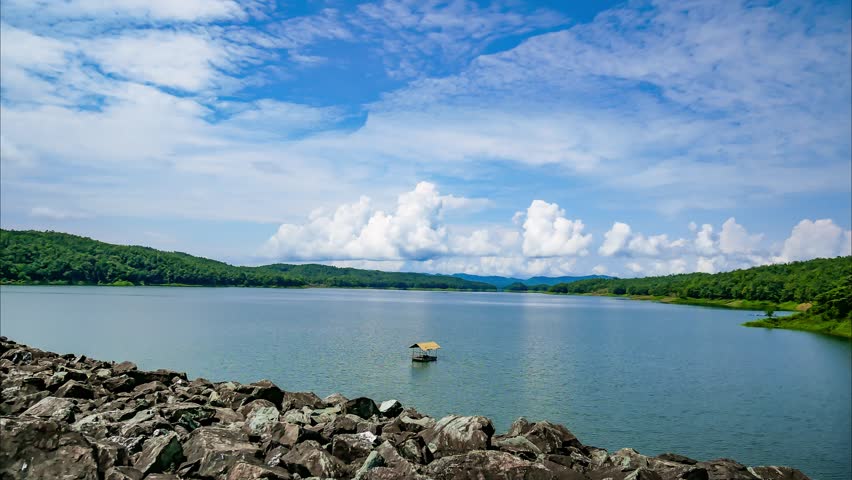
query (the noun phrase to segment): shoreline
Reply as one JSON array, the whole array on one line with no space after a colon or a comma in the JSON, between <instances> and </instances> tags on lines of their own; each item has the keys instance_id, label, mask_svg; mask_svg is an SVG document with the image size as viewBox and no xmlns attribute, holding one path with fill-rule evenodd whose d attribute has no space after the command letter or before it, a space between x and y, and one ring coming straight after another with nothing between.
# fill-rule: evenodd
<instances>
[{"instance_id":1,"label":"shoreline","mask_svg":"<svg viewBox=\"0 0 852 480\"><path fill-rule=\"evenodd\" d=\"M104 362L77 355L46 352L0 337L0 369L4 393L15 391L0 402L0 432L4 447L0 454L0 477L132 480L175 480L179 478L266 479L330 478L438 480L496 478L506 479L629 480L723 479L761 480L808 479L807 475L791 467L747 467L727 458L702 462L669 452L651 458L628 448L612 452L583 444L566 427L545 421L532 423L521 417L504 433L498 434L488 418L479 416L432 418L394 400L378 403L365 397L350 400L336 393L322 399L310 392L287 392L266 379L249 384L188 379L185 373L168 370L140 371L133 362Z\"/></svg>"}]
</instances>

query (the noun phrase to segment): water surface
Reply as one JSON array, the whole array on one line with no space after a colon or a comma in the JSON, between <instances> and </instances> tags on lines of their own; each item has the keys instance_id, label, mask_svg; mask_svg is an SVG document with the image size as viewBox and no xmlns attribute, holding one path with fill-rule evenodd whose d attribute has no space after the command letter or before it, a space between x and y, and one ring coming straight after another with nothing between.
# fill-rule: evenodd
<instances>
[{"instance_id":1,"label":"water surface","mask_svg":"<svg viewBox=\"0 0 852 480\"><path fill-rule=\"evenodd\" d=\"M132 360L144 369L171 368L213 380L253 381L267 377L286 390L311 390L322 396L338 391L349 397L364 395L379 400L395 398L437 418L450 413L487 415L501 432L519 415L563 423L585 443L613 450L628 446L650 455L671 451L702 459L729 457L748 464L793 465L816 479L848 479L852 477L852 348L849 341L802 332L745 328L738 325L754 317L752 312L652 303L613 298L519 294L318 289L292 290L220 288L5 287L0 288L0 333L22 343L61 353L82 353L104 360ZM411 364L407 345L433 339L442 345L438 363Z\"/></svg>"}]
</instances>

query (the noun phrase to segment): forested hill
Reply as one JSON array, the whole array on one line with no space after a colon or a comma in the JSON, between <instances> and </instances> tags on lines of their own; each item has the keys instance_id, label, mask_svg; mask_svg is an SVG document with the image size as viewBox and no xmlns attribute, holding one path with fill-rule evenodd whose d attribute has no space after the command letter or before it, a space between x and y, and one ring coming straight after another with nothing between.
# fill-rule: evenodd
<instances>
[{"instance_id":1,"label":"forested hill","mask_svg":"<svg viewBox=\"0 0 852 480\"><path fill-rule=\"evenodd\" d=\"M312 286L415 289L495 290L495 286L485 283L468 281L450 276L338 268L324 265L293 265L279 264L257 267L241 267L178 252L166 252L147 247L114 245L75 235L55 232L0 230L0 283L95 285L171 285L214 286L293 287Z\"/></svg>"},{"instance_id":2,"label":"forested hill","mask_svg":"<svg viewBox=\"0 0 852 480\"><path fill-rule=\"evenodd\" d=\"M698 273L628 279L594 279L556 285L548 289L552 293L626 295L656 299L677 303L692 303L734 307L768 309L779 308L806 311L793 316L751 322L753 326L789 328L816 331L849 337L852 333L852 256L756 267L742 270L712 274Z\"/></svg>"}]
</instances>

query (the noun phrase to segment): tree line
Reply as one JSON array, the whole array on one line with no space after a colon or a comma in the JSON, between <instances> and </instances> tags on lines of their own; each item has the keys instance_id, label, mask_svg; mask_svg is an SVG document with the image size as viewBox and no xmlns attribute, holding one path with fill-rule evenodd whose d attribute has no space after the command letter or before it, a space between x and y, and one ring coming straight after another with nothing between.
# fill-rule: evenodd
<instances>
[{"instance_id":1,"label":"tree line","mask_svg":"<svg viewBox=\"0 0 852 480\"><path fill-rule=\"evenodd\" d=\"M178 252L166 252L147 247L114 245L84 237L59 232L19 231L2 229L0 233L0 282L23 284L108 285L180 285L205 286L286 287L323 286L332 287L424 289L495 290L493 285L441 275L373 271L317 265L299 265L277 264L255 267L234 266L226 263Z\"/></svg>"}]
</instances>

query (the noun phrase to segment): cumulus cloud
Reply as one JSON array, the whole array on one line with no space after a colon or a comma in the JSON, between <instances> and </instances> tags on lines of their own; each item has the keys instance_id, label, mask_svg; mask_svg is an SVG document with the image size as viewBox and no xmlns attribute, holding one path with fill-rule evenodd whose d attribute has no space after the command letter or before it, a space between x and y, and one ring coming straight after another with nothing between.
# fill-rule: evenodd
<instances>
[{"instance_id":1,"label":"cumulus cloud","mask_svg":"<svg viewBox=\"0 0 852 480\"><path fill-rule=\"evenodd\" d=\"M713 226L709 224L703 224L697 233L694 242L695 251L700 255L712 255L716 253L716 243L713 237Z\"/></svg>"},{"instance_id":2,"label":"cumulus cloud","mask_svg":"<svg viewBox=\"0 0 852 480\"><path fill-rule=\"evenodd\" d=\"M721 231L719 235L719 249L726 254L747 254L752 252L757 249L763 237L762 234L750 235L742 225L737 224L735 218L732 217L723 223Z\"/></svg>"},{"instance_id":3,"label":"cumulus cloud","mask_svg":"<svg viewBox=\"0 0 852 480\"><path fill-rule=\"evenodd\" d=\"M631 228L628 224L620 222L615 222L610 230L604 234L604 241L598 251L601 256L611 256L621 251L626 246L627 241L631 234Z\"/></svg>"},{"instance_id":4,"label":"cumulus cloud","mask_svg":"<svg viewBox=\"0 0 852 480\"><path fill-rule=\"evenodd\" d=\"M682 239L670 241L667 234L647 236L641 233L633 233L631 228L627 223L615 222L609 231L604 234L605 239L598 251L602 256L625 255L640 257L657 257L674 254L676 250L686 245L686 240Z\"/></svg>"},{"instance_id":5,"label":"cumulus cloud","mask_svg":"<svg viewBox=\"0 0 852 480\"><path fill-rule=\"evenodd\" d=\"M602 265L597 265L592 268L592 272L599 275L604 275L608 272L608 268L606 266Z\"/></svg>"},{"instance_id":6,"label":"cumulus cloud","mask_svg":"<svg viewBox=\"0 0 852 480\"><path fill-rule=\"evenodd\" d=\"M587 248L593 239L591 234L583 235L584 225L581 220L570 220L565 217L565 211L555 203L550 203L540 200L534 200L528 208L523 226L524 233L523 246L524 255L530 257L550 257L584 255L588 253Z\"/></svg>"},{"instance_id":7,"label":"cumulus cloud","mask_svg":"<svg viewBox=\"0 0 852 480\"><path fill-rule=\"evenodd\" d=\"M803 219L792 230L790 237L785 241L780 255L773 259L777 262L786 262L819 258L830 258L838 256L847 256L852 254L852 230L845 231L830 219L822 219L814 221Z\"/></svg>"},{"instance_id":8,"label":"cumulus cloud","mask_svg":"<svg viewBox=\"0 0 852 480\"><path fill-rule=\"evenodd\" d=\"M434 184L420 181L413 190L399 195L395 211L387 213L374 208L370 198L363 195L357 203L341 205L332 213L321 210L314 211L305 225L282 224L275 235L268 240L265 253L286 259L338 260L345 259L372 260L397 260L404 259L425 260L449 252L447 229L441 222L445 210L463 208L482 203L478 200L440 194ZM474 233L471 238L475 243L465 246L470 251L484 251L489 238L487 233Z\"/></svg>"}]
</instances>

